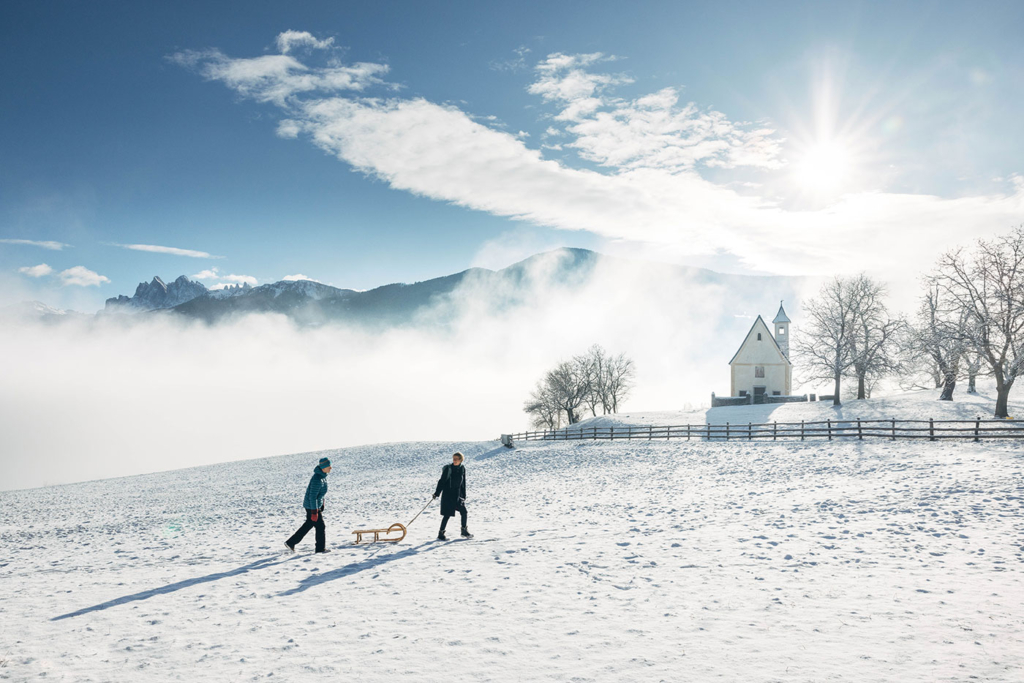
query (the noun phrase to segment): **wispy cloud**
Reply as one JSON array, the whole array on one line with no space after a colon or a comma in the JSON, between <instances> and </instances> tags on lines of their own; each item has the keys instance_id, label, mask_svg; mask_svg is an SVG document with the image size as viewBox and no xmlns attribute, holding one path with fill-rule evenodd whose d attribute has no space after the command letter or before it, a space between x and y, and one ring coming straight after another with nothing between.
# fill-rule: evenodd
<instances>
[{"instance_id":1,"label":"wispy cloud","mask_svg":"<svg viewBox=\"0 0 1024 683\"><path fill-rule=\"evenodd\" d=\"M492 70L498 71L517 72L522 71L528 68L526 57L532 50L528 47L521 45L512 52L516 56L510 59L497 61L492 61L489 65Z\"/></svg>"},{"instance_id":2,"label":"wispy cloud","mask_svg":"<svg viewBox=\"0 0 1024 683\"><path fill-rule=\"evenodd\" d=\"M46 276L53 272L53 268L46 264L42 263L35 266L25 267L18 268L18 272L34 278L38 278Z\"/></svg>"},{"instance_id":3,"label":"wispy cloud","mask_svg":"<svg viewBox=\"0 0 1024 683\"><path fill-rule=\"evenodd\" d=\"M101 284L111 282L108 278L97 273L83 266L76 266L60 272L58 275L64 286L79 286L83 287L98 286Z\"/></svg>"},{"instance_id":4,"label":"wispy cloud","mask_svg":"<svg viewBox=\"0 0 1024 683\"><path fill-rule=\"evenodd\" d=\"M598 71L618 59L598 53L577 55L553 54L540 62L531 92L555 108L551 135L560 131L559 144L596 168L544 158L542 150L452 105L434 103L423 98L369 97L353 92L342 94L331 78L342 66L311 67L284 55L235 60L213 50L177 59L248 98L280 105L288 119L277 131L285 137L302 137L366 175L383 180L393 188L464 207L558 229L588 231L611 240L651 246L666 258L732 253L745 267L768 272L817 274L870 267L876 272L902 273L929 264L940 249L964 239L964 225L976 236L1007 228L1024 212L1024 179L1016 178L1011 192L947 199L933 195L862 192L843 195L821 208L803 211L784 207L775 196L758 196L751 187L709 180L703 170L741 168L770 176L782 163L780 141L769 126L731 122L723 113L680 102L677 90L669 88L631 99L616 98L614 89L632 84L631 76ZM367 75L353 91L371 87L386 70L386 65L353 65ZM280 68L264 68L263 59L275 59Z\"/></svg>"},{"instance_id":5,"label":"wispy cloud","mask_svg":"<svg viewBox=\"0 0 1024 683\"><path fill-rule=\"evenodd\" d=\"M383 84L382 77L390 70L387 65L375 63L334 64L312 69L287 53L244 59L231 59L217 49L201 51L186 51L173 54L168 59L172 62L195 70L206 79L221 81L245 96L286 107L290 98L298 94L313 92L361 91L372 85ZM293 43L288 38L284 44L289 48ZM279 45L283 36L290 32L278 36Z\"/></svg>"},{"instance_id":6,"label":"wispy cloud","mask_svg":"<svg viewBox=\"0 0 1024 683\"><path fill-rule=\"evenodd\" d=\"M305 281L320 282L320 281L302 274L296 274L292 275L287 275L283 277L283 281Z\"/></svg>"},{"instance_id":7,"label":"wispy cloud","mask_svg":"<svg viewBox=\"0 0 1024 683\"><path fill-rule=\"evenodd\" d=\"M57 241L42 241L23 239L0 239L0 243L40 247L46 249L59 251L72 246L68 244Z\"/></svg>"},{"instance_id":8,"label":"wispy cloud","mask_svg":"<svg viewBox=\"0 0 1024 683\"><path fill-rule=\"evenodd\" d=\"M307 47L313 49L326 49L332 47L335 38L331 37L322 40L315 38L310 32L289 30L283 32L277 36L276 43L281 54L286 54L296 47Z\"/></svg>"},{"instance_id":9,"label":"wispy cloud","mask_svg":"<svg viewBox=\"0 0 1024 683\"><path fill-rule=\"evenodd\" d=\"M222 258L222 256L216 256L204 251L185 249L180 248L156 245L138 244L115 244L113 246L136 251L164 254L197 258L205 258L209 259Z\"/></svg>"},{"instance_id":10,"label":"wispy cloud","mask_svg":"<svg viewBox=\"0 0 1024 683\"><path fill-rule=\"evenodd\" d=\"M632 78L619 74L593 73L587 68L613 59L600 53L569 55L559 53L550 56L536 65L537 78L528 90L560 108L554 119L566 123L566 131L576 139L566 145L575 148L584 159L617 169L658 168L672 171L691 170L700 163L713 167L734 168L740 166L779 168L782 142L771 128L731 122L722 112L700 108L693 102L680 106L678 90L670 87L632 100L623 100L611 95L613 87L632 83ZM559 129L548 127L547 135L557 134Z\"/></svg>"}]
</instances>

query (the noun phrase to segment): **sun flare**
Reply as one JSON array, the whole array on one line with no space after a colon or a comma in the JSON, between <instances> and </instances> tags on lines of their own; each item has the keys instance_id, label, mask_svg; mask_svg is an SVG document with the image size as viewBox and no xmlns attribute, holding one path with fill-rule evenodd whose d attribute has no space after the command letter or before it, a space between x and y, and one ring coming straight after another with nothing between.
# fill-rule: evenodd
<instances>
[{"instance_id":1,"label":"sun flare","mask_svg":"<svg viewBox=\"0 0 1024 683\"><path fill-rule=\"evenodd\" d=\"M850 160L849 152L844 145L835 141L826 141L817 143L807 149L797 167L797 180L800 186L808 190L819 192L840 190L848 176Z\"/></svg>"}]
</instances>

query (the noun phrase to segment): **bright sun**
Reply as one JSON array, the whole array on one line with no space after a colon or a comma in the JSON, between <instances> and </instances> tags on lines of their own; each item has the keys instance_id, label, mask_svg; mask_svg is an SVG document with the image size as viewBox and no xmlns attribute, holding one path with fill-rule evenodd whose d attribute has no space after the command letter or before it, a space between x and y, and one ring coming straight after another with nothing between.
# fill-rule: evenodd
<instances>
[{"instance_id":1,"label":"bright sun","mask_svg":"<svg viewBox=\"0 0 1024 683\"><path fill-rule=\"evenodd\" d=\"M841 144L834 141L825 141L816 144L807 149L797 167L797 181L805 189L817 192L826 192L839 190L846 179L850 160L847 149Z\"/></svg>"}]
</instances>

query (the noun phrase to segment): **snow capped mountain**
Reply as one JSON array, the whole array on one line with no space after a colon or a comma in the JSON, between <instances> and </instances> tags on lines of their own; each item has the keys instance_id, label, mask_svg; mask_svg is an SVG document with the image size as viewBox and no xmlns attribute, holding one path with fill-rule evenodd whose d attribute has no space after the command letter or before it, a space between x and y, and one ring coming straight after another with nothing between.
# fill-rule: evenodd
<instances>
[{"instance_id":1,"label":"snow capped mountain","mask_svg":"<svg viewBox=\"0 0 1024 683\"><path fill-rule=\"evenodd\" d=\"M207 294L208 290L203 284L192 280L182 274L169 285L156 275L150 283L140 283L136 289L134 296L130 297L123 295L106 300L105 310L123 310L146 311L172 308L200 296Z\"/></svg>"},{"instance_id":2,"label":"snow capped mountain","mask_svg":"<svg viewBox=\"0 0 1024 683\"><path fill-rule=\"evenodd\" d=\"M62 320L71 317L83 315L74 311L68 311L50 306L40 301L25 301L0 308L0 319L41 320Z\"/></svg>"},{"instance_id":3,"label":"snow capped mountain","mask_svg":"<svg viewBox=\"0 0 1024 683\"><path fill-rule=\"evenodd\" d=\"M794 299L801 280L795 277L731 275L698 268L612 257L584 249L564 248L535 255L502 269L471 268L457 273L410 284L394 283L363 291L339 288L311 280L284 280L254 287L246 284L211 289L183 275L168 284L159 277L139 284L133 297L123 295L107 300L104 312L132 312L168 311L192 319L213 323L256 312L283 314L304 327L346 322L379 327L424 322L442 325L457 318L467 304L494 313L524 306L533 307L561 293L568 300L586 290L617 295L628 289L639 296L673 306L688 300L720 300L720 314L745 317L748 312L771 306L777 299ZM707 321L714 327L721 321Z\"/></svg>"}]
</instances>

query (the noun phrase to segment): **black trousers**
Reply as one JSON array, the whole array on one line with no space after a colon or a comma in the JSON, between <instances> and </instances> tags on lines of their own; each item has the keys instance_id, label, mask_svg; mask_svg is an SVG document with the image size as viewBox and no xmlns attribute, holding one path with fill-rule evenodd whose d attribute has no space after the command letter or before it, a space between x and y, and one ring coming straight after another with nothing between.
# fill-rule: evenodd
<instances>
[{"instance_id":1,"label":"black trousers","mask_svg":"<svg viewBox=\"0 0 1024 683\"><path fill-rule=\"evenodd\" d=\"M325 549L325 523L322 511L306 509L306 520L303 524L287 541L288 545L294 548L302 540L309 530L315 528L316 532L315 537L316 540L315 551L321 551ZM312 520L313 513L318 513L317 521Z\"/></svg>"},{"instance_id":2,"label":"black trousers","mask_svg":"<svg viewBox=\"0 0 1024 683\"><path fill-rule=\"evenodd\" d=\"M461 524L462 528L467 528L467 510L463 502L461 502L456 505L455 510L460 513L461 519ZM454 515L444 515L441 522L440 531L443 532L446 528L449 518Z\"/></svg>"}]
</instances>

